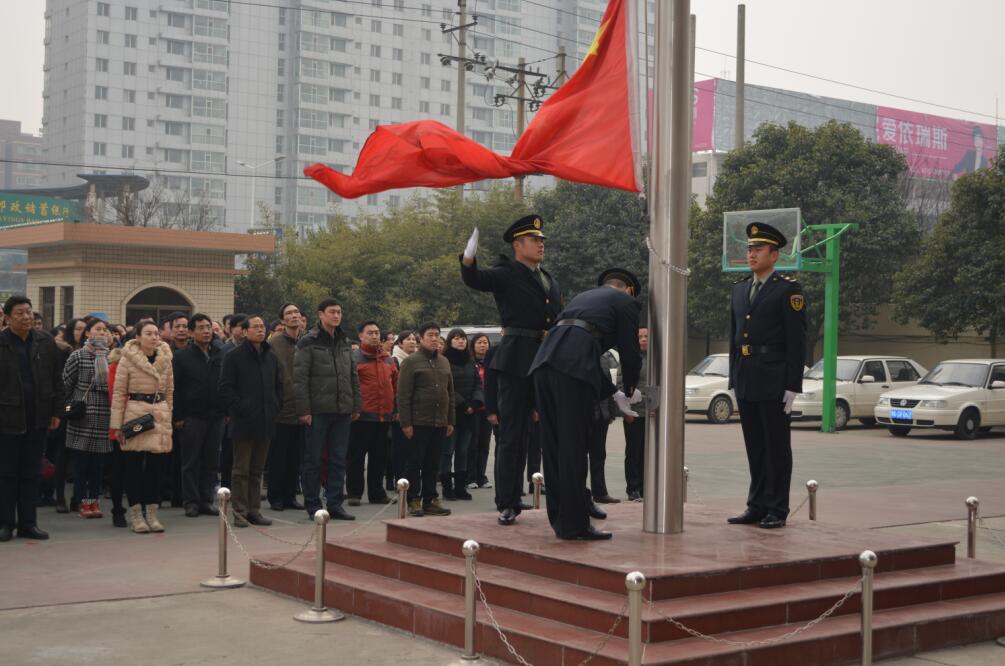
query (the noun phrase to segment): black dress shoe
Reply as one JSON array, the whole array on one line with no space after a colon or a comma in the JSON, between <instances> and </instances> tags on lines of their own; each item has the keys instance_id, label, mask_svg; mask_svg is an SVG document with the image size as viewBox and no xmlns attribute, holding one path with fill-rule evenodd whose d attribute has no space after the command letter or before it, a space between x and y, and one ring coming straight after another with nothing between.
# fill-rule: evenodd
<instances>
[{"instance_id":1,"label":"black dress shoe","mask_svg":"<svg viewBox=\"0 0 1005 666\"><path fill-rule=\"evenodd\" d=\"M328 509L331 520L340 520L351 521L356 519L356 517L350 514L343 508L341 506L334 508Z\"/></svg>"},{"instance_id":2,"label":"black dress shoe","mask_svg":"<svg viewBox=\"0 0 1005 666\"><path fill-rule=\"evenodd\" d=\"M11 540L13 536L12 530L9 526L5 525L0 526L0 542L6 542Z\"/></svg>"},{"instance_id":3,"label":"black dress shoe","mask_svg":"<svg viewBox=\"0 0 1005 666\"><path fill-rule=\"evenodd\" d=\"M628 500L634 502L638 502L642 500L641 492L633 491L628 493Z\"/></svg>"},{"instance_id":4,"label":"black dress shoe","mask_svg":"<svg viewBox=\"0 0 1005 666\"><path fill-rule=\"evenodd\" d=\"M607 517L607 513L599 508L595 503L591 502L588 512L590 517L599 520L605 520Z\"/></svg>"},{"instance_id":5,"label":"black dress shoe","mask_svg":"<svg viewBox=\"0 0 1005 666\"><path fill-rule=\"evenodd\" d=\"M198 507L199 514L202 515L215 516L219 516L219 510L211 504L203 504Z\"/></svg>"},{"instance_id":6,"label":"black dress shoe","mask_svg":"<svg viewBox=\"0 0 1005 666\"><path fill-rule=\"evenodd\" d=\"M515 510L511 508L505 508L500 514L498 518L498 524L507 526L515 524L517 514Z\"/></svg>"},{"instance_id":7,"label":"black dress shoe","mask_svg":"<svg viewBox=\"0 0 1005 666\"><path fill-rule=\"evenodd\" d=\"M289 509L296 510L304 510L304 505L296 500L288 500L284 502L284 506Z\"/></svg>"},{"instance_id":8,"label":"black dress shoe","mask_svg":"<svg viewBox=\"0 0 1005 666\"><path fill-rule=\"evenodd\" d=\"M525 503L526 502L520 502L519 509L522 510L531 510L533 509L533 505Z\"/></svg>"},{"instance_id":9,"label":"black dress shoe","mask_svg":"<svg viewBox=\"0 0 1005 666\"><path fill-rule=\"evenodd\" d=\"M274 501L269 504L271 510L276 511L284 511L286 507L284 503L278 501Z\"/></svg>"},{"instance_id":10,"label":"black dress shoe","mask_svg":"<svg viewBox=\"0 0 1005 666\"><path fill-rule=\"evenodd\" d=\"M125 516L125 511L113 509L112 514L112 522L114 527L121 528L126 528L128 525Z\"/></svg>"},{"instance_id":11,"label":"black dress shoe","mask_svg":"<svg viewBox=\"0 0 1005 666\"><path fill-rule=\"evenodd\" d=\"M770 529L775 529L784 527L786 524L786 519L772 514L767 514L758 524L759 528Z\"/></svg>"},{"instance_id":12,"label":"black dress shoe","mask_svg":"<svg viewBox=\"0 0 1005 666\"><path fill-rule=\"evenodd\" d=\"M249 512L246 517L246 519L250 524L258 526L270 526L274 523L272 520L265 517L260 513L256 511L257 512Z\"/></svg>"},{"instance_id":13,"label":"black dress shoe","mask_svg":"<svg viewBox=\"0 0 1005 666\"><path fill-rule=\"evenodd\" d=\"M198 517L199 513L199 509L197 505L189 505L185 507L185 517Z\"/></svg>"},{"instance_id":14,"label":"black dress shoe","mask_svg":"<svg viewBox=\"0 0 1005 666\"><path fill-rule=\"evenodd\" d=\"M741 514L727 518L727 523L732 524L750 524L759 523L765 515L753 511L748 509Z\"/></svg>"},{"instance_id":15,"label":"black dress shoe","mask_svg":"<svg viewBox=\"0 0 1005 666\"><path fill-rule=\"evenodd\" d=\"M608 540L613 536L611 532L601 531L591 525L587 530L587 531L573 537L570 539L579 540L591 541Z\"/></svg>"},{"instance_id":16,"label":"black dress shoe","mask_svg":"<svg viewBox=\"0 0 1005 666\"><path fill-rule=\"evenodd\" d=\"M48 540L50 535L33 524L32 526L24 527L18 529L17 534L19 538L38 540Z\"/></svg>"}]
</instances>

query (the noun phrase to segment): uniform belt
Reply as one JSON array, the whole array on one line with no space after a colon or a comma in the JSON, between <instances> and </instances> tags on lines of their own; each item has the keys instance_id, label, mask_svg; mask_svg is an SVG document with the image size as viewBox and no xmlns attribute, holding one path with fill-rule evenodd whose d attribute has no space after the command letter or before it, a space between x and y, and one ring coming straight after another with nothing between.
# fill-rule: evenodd
<instances>
[{"instance_id":1,"label":"uniform belt","mask_svg":"<svg viewBox=\"0 0 1005 666\"><path fill-rule=\"evenodd\" d=\"M574 326L585 330L595 337L600 338L600 333L595 325L580 319L570 318L559 320L556 324L556 326Z\"/></svg>"},{"instance_id":2,"label":"uniform belt","mask_svg":"<svg viewBox=\"0 0 1005 666\"><path fill-rule=\"evenodd\" d=\"M542 330L511 327L504 327L502 330L502 336L516 336L534 338L539 340L546 336L546 331Z\"/></svg>"},{"instance_id":3,"label":"uniform belt","mask_svg":"<svg viewBox=\"0 0 1005 666\"><path fill-rule=\"evenodd\" d=\"M741 345L739 349L742 356L751 356L756 354L777 353L784 353L787 348L783 345Z\"/></svg>"},{"instance_id":4,"label":"uniform belt","mask_svg":"<svg viewBox=\"0 0 1005 666\"><path fill-rule=\"evenodd\" d=\"M159 394L148 394L131 393L127 396L131 400L145 402L151 404L162 402L165 399Z\"/></svg>"}]
</instances>

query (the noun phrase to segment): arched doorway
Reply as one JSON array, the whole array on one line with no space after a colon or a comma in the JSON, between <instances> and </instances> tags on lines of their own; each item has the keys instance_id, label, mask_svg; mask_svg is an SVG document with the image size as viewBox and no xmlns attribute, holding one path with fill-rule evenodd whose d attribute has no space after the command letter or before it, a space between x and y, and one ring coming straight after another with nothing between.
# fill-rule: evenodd
<instances>
[{"instance_id":1,"label":"arched doorway","mask_svg":"<svg viewBox=\"0 0 1005 666\"><path fill-rule=\"evenodd\" d=\"M132 297L126 305L126 325L132 325L144 318L151 318L155 321L159 322L173 312L179 311L190 315L193 310L192 304L179 292L168 287L157 286L143 289Z\"/></svg>"}]
</instances>

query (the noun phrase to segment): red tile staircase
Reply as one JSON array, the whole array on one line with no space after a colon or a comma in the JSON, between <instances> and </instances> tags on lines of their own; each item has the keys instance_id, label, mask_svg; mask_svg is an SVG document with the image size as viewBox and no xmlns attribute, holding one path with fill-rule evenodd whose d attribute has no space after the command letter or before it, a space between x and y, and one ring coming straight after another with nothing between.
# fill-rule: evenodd
<instances>
[{"instance_id":1,"label":"red tile staircase","mask_svg":"<svg viewBox=\"0 0 1005 666\"><path fill-rule=\"evenodd\" d=\"M524 512L515 527L499 527L492 513L386 521L386 536L360 535L342 543L329 541L326 548L326 604L333 608L455 646L463 646L464 539L479 541L478 575L497 622L518 653L535 666L569 666L579 664L602 645L591 665L626 664L628 619L621 621L605 644L605 637L626 604L624 576L635 569L647 577L643 615L644 664L685 664L689 666L822 666L856 663L860 654L860 596L856 593L831 616L814 626L777 643L757 643L790 633L822 614L859 583L858 553L869 548L879 555L875 582L874 655L878 659L1005 636L1005 566L973 560L955 561L955 544L796 520L781 531L726 525L723 514L688 505L684 534L665 536L642 533L640 504L609 506L605 528L616 532L608 542L566 542L555 539L543 511ZM308 553L284 568L269 570L252 564L250 577L253 584L307 600L313 600L314 564ZM476 642L478 653L515 663L479 602ZM714 642L689 636L662 618L670 615L687 626L726 642ZM267 562L285 561L287 554L260 558Z\"/></svg>"}]
</instances>

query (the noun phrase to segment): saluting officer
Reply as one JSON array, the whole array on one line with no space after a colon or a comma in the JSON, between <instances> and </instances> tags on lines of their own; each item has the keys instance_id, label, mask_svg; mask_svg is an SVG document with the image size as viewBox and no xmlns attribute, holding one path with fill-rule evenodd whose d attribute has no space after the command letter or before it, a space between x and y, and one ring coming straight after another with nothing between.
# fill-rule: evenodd
<instances>
[{"instance_id":1,"label":"saluting officer","mask_svg":"<svg viewBox=\"0 0 1005 666\"><path fill-rule=\"evenodd\" d=\"M594 407L597 401L610 397L616 391L609 372L600 362L605 350L615 347L619 350L625 395L633 397L639 378L642 360L638 336L640 305L636 298L640 290L639 280L625 269L611 269L601 274L598 287L577 295L561 313L557 322L538 351L531 368L538 401L544 471L548 491L546 497L548 518L557 536L562 539L599 540L611 538L611 533L599 531L590 524L590 518L594 507L586 488L588 442L593 424ZM623 411L629 399L618 395Z\"/></svg>"},{"instance_id":2,"label":"saluting officer","mask_svg":"<svg viewBox=\"0 0 1005 666\"><path fill-rule=\"evenodd\" d=\"M789 510L789 497L792 467L790 427L792 402L801 390L806 346L806 325L805 302L801 286L792 278L776 274L774 268L786 239L778 230L766 224L756 223L747 226L748 247L747 258L752 274L734 284L731 296L730 374L729 385L737 398L751 479L746 511L727 520L732 524L757 524L763 528L784 528Z\"/></svg>"},{"instance_id":3,"label":"saluting officer","mask_svg":"<svg viewBox=\"0 0 1005 666\"><path fill-rule=\"evenodd\" d=\"M560 291L557 281L540 267L544 257L544 236L540 215L529 215L514 222L503 235L503 241L512 245L514 260L502 256L492 268L479 269L475 258L479 230L474 231L461 258L461 277L465 284L474 289L493 293L501 319L502 337L489 366L497 378L497 398L499 429L495 458L495 499L501 525L513 525L521 510L522 472L527 456L527 441L530 418L534 407L534 393L529 368L548 328L552 326L560 309Z\"/></svg>"}]
</instances>

